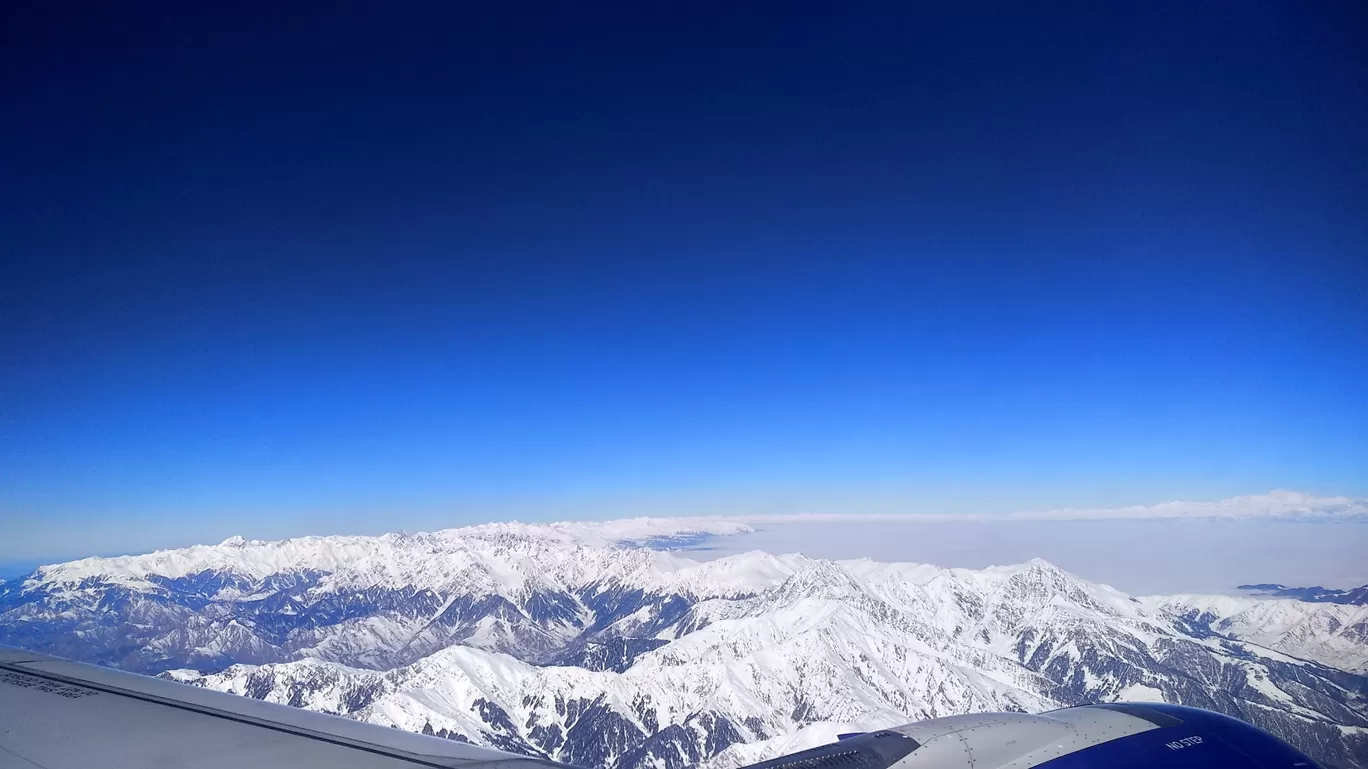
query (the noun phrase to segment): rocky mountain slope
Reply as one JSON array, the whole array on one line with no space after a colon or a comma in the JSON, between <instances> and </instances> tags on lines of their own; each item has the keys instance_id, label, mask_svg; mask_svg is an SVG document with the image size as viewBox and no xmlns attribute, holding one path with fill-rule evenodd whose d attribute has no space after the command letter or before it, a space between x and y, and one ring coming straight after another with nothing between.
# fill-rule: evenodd
<instances>
[{"instance_id":1,"label":"rocky mountain slope","mask_svg":"<svg viewBox=\"0 0 1368 769\"><path fill-rule=\"evenodd\" d=\"M0 642L170 676L193 684L595 767L733 767L830 739L835 733L975 710L1037 710L1090 701L1159 699L1221 710L1273 730L1332 766L1368 765L1368 678L1362 676L1363 633L1328 631L1330 616L1281 609L1298 601L1246 598L1227 606L1210 597L1137 598L1075 577L1043 561L979 570L749 553L701 563L650 547L691 535L677 523L640 521L613 524L495 525L410 536L308 538L283 542L242 542L116 559L90 559L47 567L0 586ZM1303 604L1324 611L1359 609L1335 604Z\"/></svg>"}]
</instances>

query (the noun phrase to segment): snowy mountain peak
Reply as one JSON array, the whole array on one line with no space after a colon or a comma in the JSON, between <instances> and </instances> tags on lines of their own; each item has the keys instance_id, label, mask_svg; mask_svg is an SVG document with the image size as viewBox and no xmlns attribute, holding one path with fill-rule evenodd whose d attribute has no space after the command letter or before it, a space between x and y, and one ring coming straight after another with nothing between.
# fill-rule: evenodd
<instances>
[{"instance_id":1,"label":"snowy mountain peak","mask_svg":"<svg viewBox=\"0 0 1368 769\"><path fill-rule=\"evenodd\" d=\"M803 598L818 598L837 599L865 595L864 586L838 562L822 559L814 559L804 564L775 589L774 598L778 601L790 601Z\"/></svg>"}]
</instances>

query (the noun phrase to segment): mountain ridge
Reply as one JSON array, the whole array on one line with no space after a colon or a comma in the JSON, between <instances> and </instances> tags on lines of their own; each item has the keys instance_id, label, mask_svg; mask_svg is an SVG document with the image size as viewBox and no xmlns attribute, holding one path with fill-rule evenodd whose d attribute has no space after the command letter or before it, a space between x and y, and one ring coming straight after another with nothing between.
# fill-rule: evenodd
<instances>
[{"instance_id":1,"label":"mountain ridge","mask_svg":"<svg viewBox=\"0 0 1368 769\"><path fill-rule=\"evenodd\" d=\"M1287 598L1309 602L1322 602L1363 606L1368 604L1368 584L1347 590L1327 588L1318 585L1306 587L1291 587L1276 583L1240 584L1236 589L1259 595L1277 598Z\"/></svg>"}]
</instances>

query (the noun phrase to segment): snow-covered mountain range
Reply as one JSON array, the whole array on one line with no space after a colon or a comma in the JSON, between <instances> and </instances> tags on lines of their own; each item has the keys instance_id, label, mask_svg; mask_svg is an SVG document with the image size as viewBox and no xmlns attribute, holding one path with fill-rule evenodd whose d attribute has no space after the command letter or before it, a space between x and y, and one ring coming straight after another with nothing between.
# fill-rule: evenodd
<instances>
[{"instance_id":1,"label":"snow-covered mountain range","mask_svg":"<svg viewBox=\"0 0 1368 769\"><path fill-rule=\"evenodd\" d=\"M170 677L189 683L594 767L730 768L830 740L838 733L976 710L1040 710L1088 701L1160 699L1225 711L1276 732L1331 766L1368 766L1368 607L1257 597L1176 596L1137 598L1073 576L1044 561L974 570L860 560L839 562L754 552L699 563L662 548L709 534L737 533L745 524L724 520L642 520L600 524L494 524L427 534L305 538L276 542L225 541L221 545L52 565L0 585L0 642Z\"/></svg>"}]
</instances>

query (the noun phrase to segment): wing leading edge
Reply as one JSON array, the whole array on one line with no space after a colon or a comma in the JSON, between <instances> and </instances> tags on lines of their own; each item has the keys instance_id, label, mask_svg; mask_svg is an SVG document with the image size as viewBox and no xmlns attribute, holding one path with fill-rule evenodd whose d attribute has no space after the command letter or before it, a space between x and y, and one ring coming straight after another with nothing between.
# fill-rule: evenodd
<instances>
[{"instance_id":1,"label":"wing leading edge","mask_svg":"<svg viewBox=\"0 0 1368 769\"><path fill-rule=\"evenodd\" d=\"M566 769L566 765L398 730L0 646L0 767L22 769L182 769L314 769Z\"/></svg>"}]
</instances>

